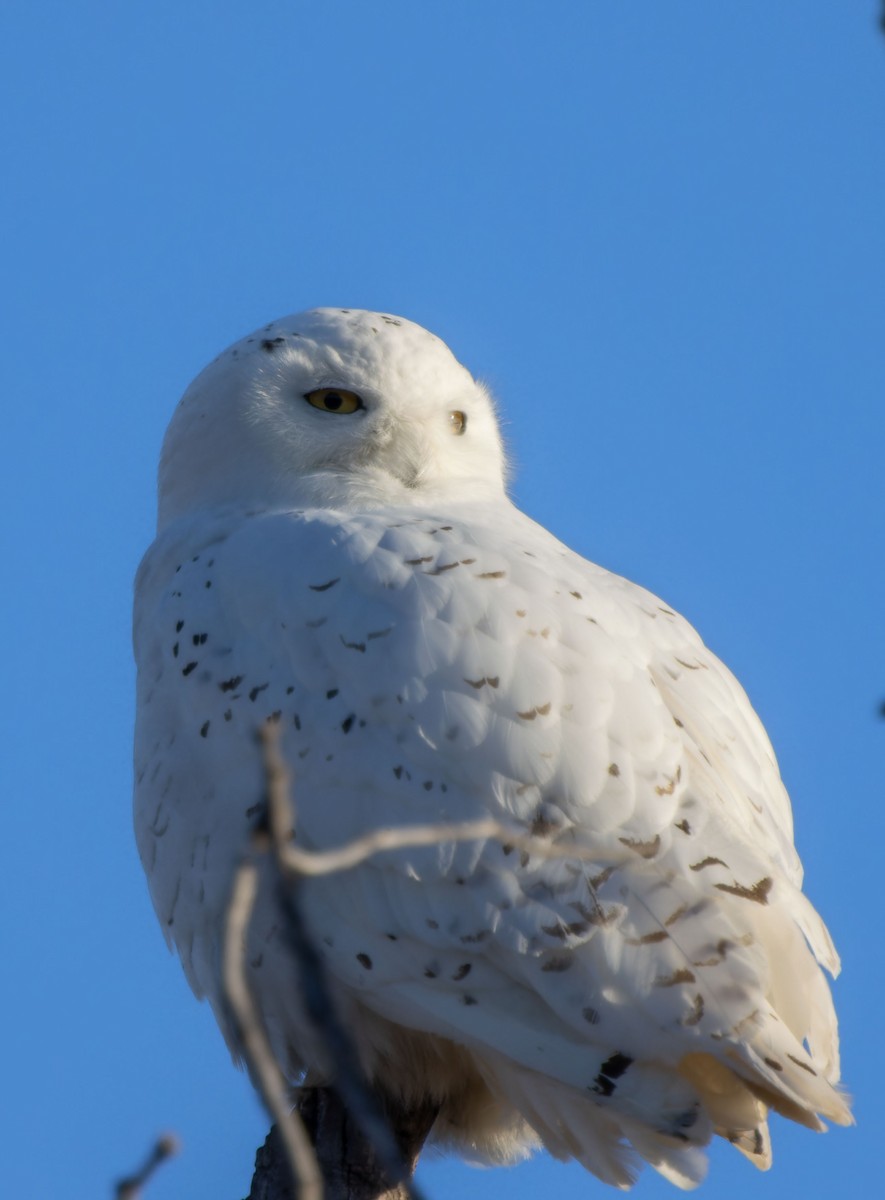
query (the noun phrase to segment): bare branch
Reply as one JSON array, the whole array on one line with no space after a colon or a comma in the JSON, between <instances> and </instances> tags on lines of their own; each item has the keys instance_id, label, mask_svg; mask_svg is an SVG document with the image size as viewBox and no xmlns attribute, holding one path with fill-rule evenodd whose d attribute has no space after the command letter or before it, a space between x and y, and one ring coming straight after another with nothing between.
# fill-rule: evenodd
<instances>
[{"instance_id":1,"label":"bare branch","mask_svg":"<svg viewBox=\"0 0 885 1200\"><path fill-rule=\"evenodd\" d=\"M139 1200L143 1189L158 1168L162 1163L180 1152L180 1143L177 1136L169 1132L158 1137L141 1167L132 1175L118 1181L115 1186L115 1200Z\"/></svg>"},{"instance_id":2,"label":"bare branch","mask_svg":"<svg viewBox=\"0 0 885 1200\"><path fill-rule=\"evenodd\" d=\"M270 721L260 731L268 790L267 800L268 820L274 856L278 867L278 901L286 917L283 930L298 968L298 977L306 1012L316 1031L331 1068L333 1085L353 1119L360 1128L391 1183L402 1187L405 1195L420 1200L420 1193L413 1183L378 1097L362 1075L357 1054L351 1039L338 1018L324 963L305 926L298 901L299 886L306 872L288 862L294 828L290 789L290 775L279 749L279 727ZM332 864L327 871L342 869Z\"/></svg>"},{"instance_id":3,"label":"bare branch","mask_svg":"<svg viewBox=\"0 0 885 1200\"><path fill-rule=\"evenodd\" d=\"M298 1181L300 1200L311 1200L321 1192L305 1190L305 1179L321 1189L316 1138L324 1138L338 1149L348 1114L366 1141L361 1146L355 1132L348 1136L349 1168L376 1161L382 1177L390 1182L390 1195L421 1200L410 1175L436 1113L407 1114L385 1111L385 1102L363 1077L354 1045L337 1016L325 964L304 923L298 896L304 880L354 868L380 852L452 842L495 840L508 850L519 850L543 860L593 861L598 855L590 848L548 840L495 819L377 829L330 850L306 850L295 843L296 820L291 791L291 774L279 748L279 726L271 720L259 730L267 789L266 823L254 839L253 851L270 850L276 865L277 902L286 919L281 926L295 965L301 998L344 1108L332 1116L331 1097L319 1106L324 1118L312 1117L313 1146L298 1113L290 1113L285 1083L249 994L243 970L245 939L257 889L258 866L252 858L239 866L232 891L225 938L225 988L239 1024L244 1053L258 1081L267 1106L276 1121L285 1154ZM404 1140L401 1133L411 1122L419 1132ZM323 1150L323 1167L328 1172L334 1156ZM309 1093L302 1090L299 1102L312 1103Z\"/></svg>"},{"instance_id":4,"label":"bare branch","mask_svg":"<svg viewBox=\"0 0 885 1200\"><path fill-rule=\"evenodd\" d=\"M228 908L223 952L225 993L233 1011L241 1044L262 1096L282 1139L299 1200L322 1200L323 1184L316 1158L300 1117L292 1109L285 1080L275 1059L249 991L244 970L247 932L257 894L258 868L254 860L246 859L239 866L235 875Z\"/></svg>"},{"instance_id":5,"label":"bare branch","mask_svg":"<svg viewBox=\"0 0 885 1200\"><path fill-rule=\"evenodd\" d=\"M304 850L293 842L295 827L290 799L290 772L279 750L276 724L267 724L261 731L268 791L268 817L275 853L282 867L295 876L315 877L350 869L361 864L377 853L399 849L438 845L450 841L495 840L544 860L561 859L596 861L599 853L586 847L548 843L509 824L490 818L460 822L375 829L332 850Z\"/></svg>"}]
</instances>

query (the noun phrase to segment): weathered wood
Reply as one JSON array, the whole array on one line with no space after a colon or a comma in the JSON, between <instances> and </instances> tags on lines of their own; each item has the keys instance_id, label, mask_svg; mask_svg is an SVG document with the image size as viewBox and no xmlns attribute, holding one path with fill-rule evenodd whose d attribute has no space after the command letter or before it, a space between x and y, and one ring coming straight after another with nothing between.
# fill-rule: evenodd
<instances>
[{"instance_id":1,"label":"weathered wood","mask_svg":"<svg viewBox=\"0 0 885 1200\"><path fill-rule=\"evenodd\" d=\"M409 1193L406 1186L393 1184L379 1164L373 1151L333 1090L329 1088L309 1087L299 1090L296 1106L306 1127L317 1156L325 1183L325 1200L408 1200ZM274 1126L256 1156L255 1171L248 1200L296 1200L281 1144ZM386 1096L380 1097L410 1176L414 1171L422 1148L436 1117L436 1106L406 1110Z\"/></svg>"}]
</instances>

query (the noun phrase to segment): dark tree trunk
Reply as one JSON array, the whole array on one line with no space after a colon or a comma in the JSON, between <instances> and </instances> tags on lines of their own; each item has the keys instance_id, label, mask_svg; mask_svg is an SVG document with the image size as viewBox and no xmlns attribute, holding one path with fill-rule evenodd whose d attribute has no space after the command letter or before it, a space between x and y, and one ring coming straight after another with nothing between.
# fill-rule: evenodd
<instances>
[{"instance_id":1,"label":"dark tree trunk","mask_svg":"<svg viewBox=\"0 0 885 1200\"><path fill-rule=\"evenodd\" d=\"M378 1162L376 1156L332 1089L309 1087L299 1091L296 1105L315 1150L325 1184L325 1200L407 1200L408 1193L403 1186L393 1184ZM288 1165L274 1126L256 1156L255 1171L248 1200L296 1200L291 1183ZM413 1173L421 1150L436 1117L435 1106L406 1111L388 1097L381 1098L409 1174Z\"/></svg>"}]
</instances>

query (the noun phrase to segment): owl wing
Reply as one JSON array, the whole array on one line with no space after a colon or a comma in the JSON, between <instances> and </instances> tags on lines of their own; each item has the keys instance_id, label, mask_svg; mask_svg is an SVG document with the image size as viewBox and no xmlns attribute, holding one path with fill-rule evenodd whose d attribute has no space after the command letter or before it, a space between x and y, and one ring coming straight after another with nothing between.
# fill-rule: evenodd
<instances>
[{"instance_id":1,"label":"owl wing","mask_svg":"<svg viewBox=\"0 0 885 1200\"><path fill-rule=\"evenodd\" d=\"M218 1000L218 934L232 869L264 794L254 732L270 716L280 723L283 751L293 769L298 841L310 848L338 845L373 828L495 817L538 840L538 853L492 839L381 853L356 870L311 882L303 894L310 921L333 976L366 1012L468 1047L492 1090L509 1096L555 1153L575 1156L611 1183L630 1179L622 1137L678 1184L696 1183L703 1170L698 1148L716 1128L765 1165L764 1105L819 1128L817 1112L843 1122L848 1112L831 1084L839 1075L830 991L807 945L831 968L836 962L823 926L801 894L788 805L769 743L743 692L690 627L650 594L578 558L512 507L490 512L263 513L201 529L172 527L143 566L135 637L140 664L137 826L154 898L197 989ZM270 1026L284 1026L292 998L282 985L260 989Z\"/></svg>"}]
</instances>

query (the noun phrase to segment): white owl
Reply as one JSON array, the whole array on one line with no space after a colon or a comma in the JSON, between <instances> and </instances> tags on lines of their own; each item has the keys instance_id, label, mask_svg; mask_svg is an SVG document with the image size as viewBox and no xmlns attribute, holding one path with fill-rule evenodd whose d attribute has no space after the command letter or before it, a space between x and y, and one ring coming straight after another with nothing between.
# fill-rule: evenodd
<instances>
[{"instance_id":1,"label":"white owl","mask_svg":"<svg viewBox=\"0 0 885 1200\"><path fill-rule=\"evenodd\" d=\"M803 894L788 801L767 736L739 684L685 621L649 592L580 558L510 504L503 451L490 397L435 336L402 318L348 309L320 309L278 320L224 352L190 386L170 423L160 465L158 536L138 571L134 617L138 681L135 811L138 844L157 912L197 994L209 998L234 1052L221 986L221 943L232 878L262 805L264 779L254 731L275 715L292 770L299 845L327 849L373 829L496 817L563 851L559 857L534 856L493 839L382 853L357 868L306 883L301 902L365 1068L408 1101L433 1097L440 1107L433 1137L476 1160L513 1161L541 1144L619 1187L630 1186L641 1158L679 1186L693 1187L705 1174L704 1144L717 1132L763 1169L770 1163L769 1108L814 1129L851 1120L840 1092L836 1021L821 964L835 974L839 962L823 923ZM249 979L280 1064L291 1080L318 1064L265 878L247 948Z\"/></svg>"}]
</instances>

